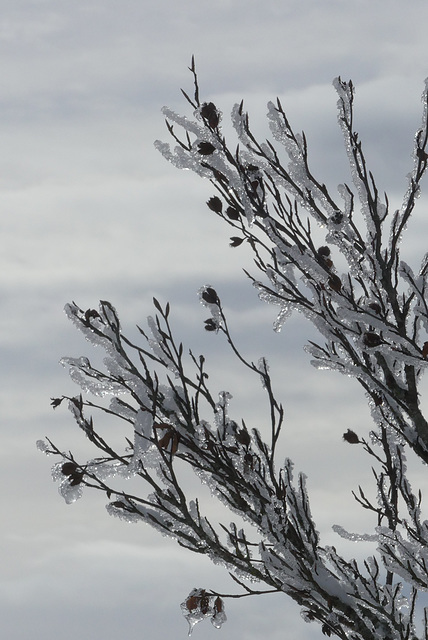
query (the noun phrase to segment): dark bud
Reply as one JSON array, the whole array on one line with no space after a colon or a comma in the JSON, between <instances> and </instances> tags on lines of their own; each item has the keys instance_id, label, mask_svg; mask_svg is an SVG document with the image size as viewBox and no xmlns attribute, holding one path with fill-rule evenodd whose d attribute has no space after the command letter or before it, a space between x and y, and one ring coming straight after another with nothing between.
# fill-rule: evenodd
<instances>
[{"instance_id":1,"label":"dark bud","mask_svg":"<svg viewBox=\"0 0 428 640\"><path fill-rule=\"evenodd\" d=\"M226 210L226 214L229 219L234 220L239 220L240 218L240 214L238 210L236 208L229 206Z\"/></svg>"},{"instance_id":2,"label":"dark bud","mask_svg":"<svg viewBox=\"0 0 428 640\"><path fill-rule=\"evenodd\" d=\"M58 407L62 402L64 398L51 398L51 405L54 409Z\"/></svg>"},{"instance_id":3,"label":"dark bud","mask_svg":"<svg viewBox=\"0 0 428 640\"><path fill-rule=\"evenodd\" d=\"M230 245L232 247L237 247L241 245L244 240L244 238L236 237L231 237L230 240L231 240Z\"/></svg>"},{"instance_id":4,"label":"dark bud","mask_svg":"<svg viewBox=\"0 0 428 640\"><path fill-rule=\"evenodd\" d=\"M62 465L61 470L62 473L67 476L71 476L73 474L77 471L77 464L73 462L67 462Z\"/></svg>"},{"instance_id":5,"label":"dark bud","mask_svg":"<svg viewBox=\"0 0 428 640\"><path fill-rule=\"evenodd\" d=\"M381 308L379 304L377 303L371 303L368 305L371 310L378 315L382 314L381 313Z\"/></svg>"},{"instance_id":6,"label":"dark bud","mask_svg":"<svg viewBox=\"0 0 428 640\"><path fill-rule=\"evenodd\" d=\"M217 110L214 104L211 102L209 103L205 103L203 104L200 112L202 116L207 122L210 128L213 129L217 128L219 123L219 115Z\"/></svg>"},{"instance_id":7,"label":"dark bud","mask_svg":"<svg viewBox=\"0 0 428 640\"><path fill-rule=\"evenodd\" d=\"M75 472L69 476L69 482L70 486L76 486L82 482L83 478L83 472L79 471Z\"/></svg>"},{"instance_id":8,"label":"dark bud","mask_svg":"<svg viewBox=\"0 0 428 640\"><path fill-rule=\"evenodd\" d=\"M215 196L212 196L207 202L207 206L213 211L219 214L222 212L222 203L219 197Z\"/></svg>"},{"instance_id":9,"label":"dark bud","mask_svg":"<svg viewBox=\"0 0 428 640\"><path fill-rule=\"evenodd\" d=\"M109 504L112 504L110 505L118 509L123 509L123 510L127 509L126 505L122 502L120 501L116 501Z\"/></svg>"},{"instance_id":10,"label":"dark bud","mask_svg":"<svg viewBox=\"0 0 428 640\"><path fill-rule=\"evenodd\" d=\"M93 309L89 309L85 311L85 320L89 325L91 318L101 319L101 317L99 313L95 310Z\"/></svg>"},{"instance_id":11,"label":"dark bud","mask_svg":"<svg viewBox=\"0 0 428 640\"><path fill-rule=\"evenodd\" d=\"M236 436L236 440L241 444L247 447L250 443L251 441L251 437L247 430L246 429L242 429L237 432Z\"/></svg>"},{"instance_id":12,"label":"dark bud","mask_svg":"<svg viewBox=\"0 0 428 640\"><path fill-rule=\"evenodd\" d=\"M204 321L205 325L204 329L211 332L216 331L217 331L218 328L216 323L215 322L212 318L210 318Z\"/></svg>"},{"instance_id":13,"label":"dark bud","mask_svg":"<svg viewBox=\"0 0 428 640\"><path fill-rule=\"evenodd\" d=\"M338 211L332 215L331 220L334 224L341 224L343 220L343 216L342 212Z\"/></svg>"},{"instance_id":14,"label":"dark bud","mask_svg":"<svg viewBox=\"0 0 428 640\"><path fill-rule=\"evenodd\" d=\"M323 624L322 627L322 633L327 636L330 637L332 633L331 629L330 628L327 624Z\"/></svg>"},{"instance_id":15,"label":"dark bud","mask_svg":"<svg viewBox=\"0 0 428 640\"><path fill-rule=\"evenodd\" d=\"M335 274L331 274L331 275L328 281L328 284L331 289L339 293L342 287L342 283L340 277Z\"/></svg>"},{"instance_id":16,"label":"dark bud","mask_svg":"<svg viewBox=\"0 0 428 640\"><path fill-rule=\"evenodd\" d=\"M321 246L318 250L317 252L318 256L328 257L329 256L331 252L329 247L327 246Z\"/></svg>"},{"instance_id":17,"label":"dark bud","mask_svg":"<svg viewBox=\"0 0 428 640\"><path fill-rule=\"evenodd\" d=\"M366 332L363 337L363 344L368 347L371 348L378 346L382 343L382 341L381 337L377 334L373 332Z\"/></svg>"},{"instance_id":18,"label":"dark bud","mask_svg":"<svg viewBox=\"0 0 428 640\"><path fill-rule=\"evenodd\" d=\"M198 153L205 156L212 155L216 149L211 143L207 142L200 142L198 145Z\"/></svg>"},{"instance_id":19,"label":"dark bud","mask_svg":"<svg viewBox=\"0 0 428 640\"><path fill-rule=\"evenodd\" d=\"M428 341L425 341L422 350L422 354L425 359L427 358L428 354Z\"/></svg>"},{"instance_id":20,"label":"dark bud","mask_svg":"<svg viewBox=\"0 0 428 640\"><path fill-rule=\"evenodd\" d=\"M213 288L209 287L207 287L202 294L202 299L209 304L214 304L218 305L219 303L219 299L216 292Z\"/></svg>"},{"instance_id":21,"label":"dark bud","mask_svg":"<svg viewBox=\"0 0 428 640\"><path fill-rule=\"evenodd\" d=\"M318 249L317 253L317 257L319 261L326 269L330 270L333 265L333 261L329 257L331 252L329 247L327 246L322 246Z\"/></svg>"},{"instance_id":22,"label":"dark bud","mask_svg":"<svg viewBox=\"0 0 428 640\"><path fill-rule=\"evenodd\" d=\"M359 438L355 432L349 429L348 429L346 433L343 434L343 440L351 444L357 444L360 442Z\"/></svg>"}]
</instances>

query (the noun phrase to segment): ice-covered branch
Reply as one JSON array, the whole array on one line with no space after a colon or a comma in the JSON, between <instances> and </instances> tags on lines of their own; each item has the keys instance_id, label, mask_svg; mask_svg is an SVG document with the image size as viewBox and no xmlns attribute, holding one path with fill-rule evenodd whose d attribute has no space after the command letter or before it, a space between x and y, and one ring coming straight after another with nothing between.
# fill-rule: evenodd
<instances>
[{"instance_id":1,"label":"ice-covered branch","mask_svg":"<svg viewBox=\"0 0 428 640\"><path fill-rule=\"evenodd\" d=\"M92 489L106 494L108 512L128 522L145 522L193 552L202 553L226 567L242 590L230 596L195 587L181 606L191 631L195 623L208 617L217 628L226 620L223 598L280 592L292 597L301 607L304 620L320 622L323 634L349 640L416 640L417 594L428 589L428 526L422 515L422 489L412 489L406 463L409 452L428 464L428 425L420 401L421 383L428 361L427 257L416 270L400 258L399 243L414 209L428 162L427 89L423 95L423 120L415 138L414 164L401 209L391 214L387 194L381 196L354 124L354 86L339 78L333 83L338 93L338 115L350 167L351 183L338 186L338 203L321 180L312 173L306 136L295 132L280 101L268 104L268 119L273 141L258 141L242 102L232 109L232 121L238 144L226 142L222 129L223 114L213 102L202 101L193 59L194 98L182 93L192 108L191 117L163 109L174 148L157 141L157 149L177 167L189 169L210 180L216 192L207 202L208 208L232 228L231 247L246 246L252 254L261 279L247 273L263 301L280 307L274 329L279 331L290 314L298 310L312 323L320 337L306 345L315 367L332 369L358 381L366 394L374 424L366 437L349 430L343 436L346 443L362 447L372 465L374 492L360 486L353 491L357 506L373 515L373 530L362 534L347 533L340 524L333 528L344 539L377 543L377 552L361 562L346 559L333 547L324 547L311 513L305 474L293 475L293 461L276 459L284 418L284 407L277 399L266 358L252 362L243 354L229 324L216 289L207 283L199 291L200 300L210 314L203 324L214 340L224 338L246 373L258 376L267 399L266 424L257 429L233 415L232 394L209 387L205 358L185 349L172 332L169 303L164 307L154 298L155 314L147 319L147 328L138 327L142 345L125 336L113 305L103 300L97 309L82 310L73 302L65 312L90 343L106 353L101 365L85 357L66 357L62 362L83 394L52 399L53 408L66 402L80 430L97 455L81 462L48 439L37 447L58 460L51 471L63 498L70 504ZM204 498L183 489L182 472L188 468L233 515L234 521L227 525L205 511ZM113 446L104 427L103 417L122 425L122 444L116 427ZM141 492L129 492L127 480L141 480Z\"/></svg>"}]
</instances>

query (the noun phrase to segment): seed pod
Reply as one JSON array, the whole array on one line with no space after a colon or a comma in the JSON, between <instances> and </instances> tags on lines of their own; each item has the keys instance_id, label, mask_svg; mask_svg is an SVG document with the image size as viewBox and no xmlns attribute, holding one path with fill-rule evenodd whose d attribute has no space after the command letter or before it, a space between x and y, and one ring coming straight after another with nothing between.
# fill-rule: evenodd
<instances>
[{"instance_id":1,"label":"seed pod","mask_svg":"<svg viewBox=\"0 0 428 640\"><path fill-rule=\"evenodd\" d=\"M216 292L213 288L209 287L208 287L203 291L202 295L202 299L206 302L210 304L214 304L218 305L219 303L219 299Z\"/></svg>"},{"instance_id":2,"label":"seed pod","mask_svg":"<svg viewBox=\"0 0 428 640\"><path fill-rule=\"evenodd\" d=\"M101 317L100 315L96 310L92 309L89 309L85 311L85 320L89 325L91 318L101 319Z\"/></svg>"},{"instance_id":3,"label":"seed pod","mask_svg":"<svg viewBox=\"0 0 428 640\"><path fill-rule=\"evenodd\" d=\"M211 331L216 331L218 328L215 322L212 318L210 318L204 321L205 325L205 330L208 331L213 332Z\"/></svg>"},{"instance_id":4,"label":"seed pod","mask_svg":"<svg viewBox=\"0 0 428 640\"><path fill-rule=\"evenodd\" d=\"M205 593L200 599L200 607L201 613L205 615L206 614L208 613L210 603L209 598Z\"/></svg>"},{"instance_id":5,"label":"seed pod","mask_svg":"<svg viewBox=\"0 0 428 640\"><path fill-rule=\"evenodd\" d=\"M196 596L191 596L187 599L186 604L186 606L189 611L191 611L195 610L198 606L199 598Z\"/></svg>"},{"instance_id":6,"label":"seed pod","mask_svg":"<svg viewBox=\"0 0 428 640\"><path fill-rule=\"evenodd\" d=\"M349 429L348 429L346 433L343 434L343 439L347 442L351 444L358 444L360 441L358 435L353 431Z\"/></svg>"},{"instance_id":7,"label":"seed pod","mask_svg":"<svg viewBox=\"0 0 428 640\"><path fill-rule=\"evenodd\" d=\"M247 430L246 429L242 429L236 433L236 440L241 444L245 446L249 445L251 441L251 437Z\"/></svg>"},{"instance_id":8,"label":"seed pod","mask_svg":"<svg viewBox=\"0 0 428 640\"><path fill-rule=\"evenodd\" d=\"M363 337L363 344L368 347L371 348L378 346L382 343L382 341L381 337L377 334L373 332L366 332Z\"/></svg>"},{"instance_id":9,"label":"seed pod","mask_svg":"<svg viewBox=\"0 0 428 640\"><path fill-rule=\"evenodd\" d=\"M333 273L330 277L328 281L328 284L331 289L339 293L342 287L342 283L340 277Z\"/></svg>"},{"instance_id":10,"label":"seed pod","mask_svg":"<svg viewBox=\"0 0 428 640\"><path fill-rule=\"evenodd\" d=\"M110 503L110 507L111 506L118 509L125 509L127 508L125 504L123 502L119 501L115 501L115 502Z\"/></svg>"},{"instance_id":11,"label":"seed pod","mask_svg":"<svg viewBox=\"0 0 428 640\"><path fill-rule=\"evenodd\" d=\"M58 407L62 402L64 398L51 398L51 405L54 409Z\"/></svg>"},{"instance_id":12,"label":"seed pod","mask_svg":"<svg viewBox=\"0 0 428 640\"><path fill-rule=\"evenodd\" d=\"M67 476L70 476L77 471L77 464L73 462L67 462L62 465L61 470L62 473Z\"/></svg>"},{"instance_id":13,"label":"seed pod","mask_svg":"<svg viewBox=\"0 0 428 640\"><path fill-rule=\"evenodd\" d=\"M84 473L80 471L76 471L70 475L69 478L69 485L71 486L75 486L79 485L82 482Z\"/></svg>"},{"instance_id":14,"label":"seed pod","mask_svg":"<svg viewBox=\"0 0 428 640\"><path fill-rule=\"evenodd\" d=\"M207 202L207 206L213 211L217 213L221 213L222 211L222 203L219 197L215 196L212 196Z\"/></svg>"},{"instance_id":15,"label":"seed pod","mask_svg":"<svg viewBox=\"0 0 428 640\"><path fill-rule=\"evenodd\" d=\"M216 149L211 143L207 142L200 142L198 145L198 153L205 156L212 155Z\"/></svg>"},{"instance_id":16,"label":"seed pod","mask_svg":"<svg viewBox=\"0 0 428 640\"><path fill-rule=\"evenodd\" d=\"M229 219L234 220L239 220L240 218L240 214L238 210L236 208L229 206L226 210L226 214Z\"/></svg>"},{"instance_id":17,"label":"seed pod","mask_svg":"<svg viewBox=\"0 0 428 640\"><path fill-rule=\"evenodd\" d=\"M322 256L326 257L330 255L331 251L329 247L327 246L321 246L318 250L317 252L318 256Z\"/></svg>"},{"instance_id":18,"label":"seed pod","mask_svg":"<svg viewBox=\"0 0 428 640\"><path fill-rule=\"evenodd\" d=\"M223 606L223 600L218 596L215 601L214 604L214 608L217 613L222 612L224 607Z\"/></svg>"},{"instance_id":19,"label":"seed pod","mask_svg":"<svg viewBox=\"0 0 428 640\"><path fill-rule=\"evenodd\" d=\"M217 128L219 123L220 117L218 112L214 104L211 102L209 103L205 103L203 104L200 112L202 116L207 122L210 128L213 129Z\"/></svg>"}]
</instances>

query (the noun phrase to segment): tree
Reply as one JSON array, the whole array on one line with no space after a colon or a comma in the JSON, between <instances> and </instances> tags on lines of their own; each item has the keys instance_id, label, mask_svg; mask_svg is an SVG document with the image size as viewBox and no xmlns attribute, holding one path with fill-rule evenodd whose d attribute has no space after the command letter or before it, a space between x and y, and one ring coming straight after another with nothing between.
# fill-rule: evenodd
<instances>
[{"instance_id":1,"label":"tree","mask_svg":"<svg viewBox=\"0 0 428 640\"><path fill-rule=\"evenodd\" d=\"M238 350L217 292L210 284L200 288L200 299L211 315L205 322L206 331L223 335L245 370L259 377L269 403L266 434L230 416L229 394L211 395L204 357L187 350L173 335L169 307L154 300L156 315L148 319L148 329L139 328L142 346L124 336L115 307L103 300L97 309L82 310L74 303L65 306L68 316L90 342L106 351L105 370L94 367L86 357L62 360L86 396L52 398L54 409L66 400L76 422L99 456L82 463L71 453L64 453L49 439L37 443L42 452L59 457L52 472L67 503L81 497L84 489L96 489L108 497L107 512L127 521L145 522L193 552L205 554L228 569L245 596L281 591L300 605L305 621L317 621L325 635L364 640L428 638L428 608L418 607L418 596L428 589L428 524L421 512L422 491L411 488L406 469L407 455L428 463L428 423L421 410L419 390L428 355L427 253L417 273L400 258L400 241L414 209L428 161L428 84L423 94L423 120L415 138L414 164L401 208L390 212L387 195L380 195L353 124L354 86L338 78L333 82L338 95L338 114L351 170L353 186L339 185L339 201L311 174L306 136L294 132L279 101L269 104L268 117L274 142L257 142L242 103L233 107L232 120L239 143L234 151L222 134L222 114L212 102L202 102L193 59L194 96L182 93L194 112L190 119L164 108L167 126L176 148L157 141L158 150L177 167L191 169L211 182L216 192L207 202L209 209L232 228L231 246L250 245L261 280L247 273L263 301L279 306L277 329L294 310L303 314L317 329L320 339L306 346L316 367L334 369L356 380L364 390L374 423L365 437L348 430L343 436L346 443L362 447L372 464L377 499L373 500L360 487L353 495L359 506L373 514L373 530L361 538L377 541L377 553L360 563L341 556L335 547L323 546L313 520L303 473L294 478L291 459L281 464L275 457L285 411L275 395L267 361L251 362ZM208 520L199 501L190 499L182 487L179 471L187 466L236 517L230 526ZM218 628L225 621L224 595L207 589L193 589L181 606L191 628L207 616ZM107 414L124 423L123 449L106 442L91 413ZM128 478L139 478L144 489L137 495L122 488ZM324 235L323 245L317 244L314 222ZM108 405L90 397L113 396ZM342 527L335 527L338 534L352 538ZM347 266L342 274L337 269L339 259ZM288 165L280 156L285 149Z\"/></svg>"}]
</instances>

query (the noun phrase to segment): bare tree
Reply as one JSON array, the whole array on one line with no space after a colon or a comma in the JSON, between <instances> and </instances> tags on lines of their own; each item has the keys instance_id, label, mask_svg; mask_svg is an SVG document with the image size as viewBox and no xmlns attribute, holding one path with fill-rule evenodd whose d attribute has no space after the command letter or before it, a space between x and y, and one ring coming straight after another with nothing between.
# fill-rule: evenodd
<instances>
[{"instance_id":1,"label":"bare tree","mask_svg":"<svg viewBox=\"0 0 428 640\"><path fill-rule=\"evenodd\" d=\"M41 450L59 457L52 470L64 500L72 503L89 487L107 494L107 512L128 521L144 522L174 537L180 545L223 564L241 589L238 597L281 591L300 605L305 621L318 621L324 634L363 640L428 638L428 609L418 606L418 595L428 589L428 523L421 514L422 490L412 490L406 471L407 454L428 463L428 423L420 408L419 385L428 357L427 255L416 273L400 257L400 240L413 211L427 165L427 89L423 94L423 120L415 138L414 163L401 209L390 211L387 195L380 195L353 124L354 85L339 78L333 83L338 94L338 118L350 164L353 186L340 185L338 202L310 170L306 137L293 131L280 102L269 104L268 117L274 142L257 142L242 103L233 107L232 120L239 144L232 148L222 135L221 112L212 102L202 102L193 60L194 97L182 93L194 112L190 119L164 108L168 129L176 148L157 141L158 150L175 166L192 170L211 181L216 193L208 201L208 208L233 229L232 245L249 244L262 279L249 275L262 300L279 306L278 328L292 311L299 311L316 327L321 339L306 346L315 366L333 369L357 380L365 392L374 424L365 438L348 429L343 440L363 448L373 466L377 500L371 500L360 487L353 496L360 507L373 513L373 530L365 536L377 543L377 552L360 563L343 558L334 547L322 546L311 512L303 474L294 479L291 460L276 461L276 451L284 418L283 407L275 396L266 359L253 364L237 349L217 291L209 284L200 289L200 301L211 312L204 329L223 335L244 368L259 377L269 403L265 431L251 429L230 415L227 391L214 398L209 388L204 357L195 355L174 338L170 322L170 307L154 300L156 314L140 332L142 344L136 344L123 334L117 314L110 302L101 302L98 310L82 310L74 303L66 306L67 314L89 341L105 350L104 370L93 367L87 358L65 358L72 378L86 394L52 399L54 408L66 400L79 428L98 452L96 458L83 462L60 450L50 439L38 443ZM229 526L208 520L199 501L188 498L180 482L180 467L188 466L235 515L237 523ZM181 606L191 628L207 616L218 628L225 621L224 600L229 595L195 588ZM123 448L113 447L94 423L92 413L107 414L124 422ZM141 493L131 493L114 482L136 477L142 481ZM321 246L315 241L314 223L325 236ZM112 395L109 405L90 398ZM338 258L347 265L344 274L337 270ZM341 536L351 535L336 527Z\"/></svg>"}]
</instances>

